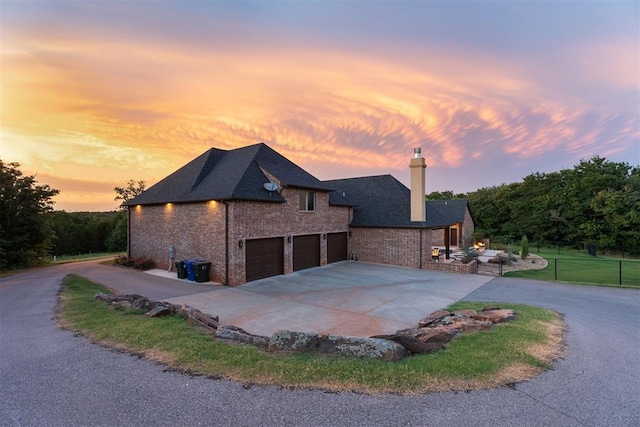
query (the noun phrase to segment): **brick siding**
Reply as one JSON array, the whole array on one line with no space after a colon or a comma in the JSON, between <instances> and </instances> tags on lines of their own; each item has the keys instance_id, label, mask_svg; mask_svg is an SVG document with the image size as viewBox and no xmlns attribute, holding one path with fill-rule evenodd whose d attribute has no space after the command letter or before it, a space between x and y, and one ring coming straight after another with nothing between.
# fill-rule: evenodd
<instances>
[{"instance_id":1,"label":"brick siding","mask_svg":"<svg viewBox=\"0 0 640 427\"><path fill-rule=\"evenodd\" d=\"M201 259L212 263L211 278L215 282L237 285L245 282L245 263L244 240L284 236L284 274L293 272L293 235L320 234L352 231L348 241L348 254L355 252L359 261L464 273L473 273L475 267L431 262L431 247L435 239L442 235L442 230L348 227L353 212L347 207L329 206L328 193L316 192L315 212L301 212L298 208L298 190L294 188L284 188L281 193L287 202L279 203L231 201L226 205L216 201L193 203L138 206L130 208L130 256L151 258L158 268L168 269L168 246L174 245L176 260L191 259ZM229 215L229 278L226 277L225 212L228 207ZM467 210L460 236L473 233L473 222ZM327 264L327 241L321 237L320 259L321 265ZM243 248L238 244L243 240Z\"/></svg>"},{"instance_id":2,"label":"brick siding","mask_svg":"<svg viewBox=\"0 0 640 427\"><path fill-rule=\"evenodd\" d=\"M296 189L288 188L281 191L286 203L276 203L237 201L228 201L229 217L229 281L226 276L225 217L225 204L215 201L199 203L192 203L138 206L130 208L130 256L151 258L159 268L168 268L168 246L173 245L176 250L176 260L198 258L212 263L211 277L213 281L235 285L245 283L245 262L244 245L240 248L239 241L250 239L276 237L285 237L284 274L293 272L293 243L287 243L287 236L310 234L322 234L334 232L347 232L350 212L348 207L329 206L328 193L316 192L315 212L300 212L298 208L298 194ZM321 266L327 263L326 240L321 238Z\"/></svg>"},{"instance_id":3,"label":"brick siding","mask_svg":"<svg viewBox=\"0 0 640 427\"><path fill-rule=\"evenodd\" d=\"M353 227L351 231L352 235L349 239L349 252L355 252L359 261L420 268L430 261L431 253L431 230L408 229ZM421 251L421 235L422 237L422 252ZM419 257L422 253L422 263Z\"/></svg>"},{"instance_id":4,"label":"brick siding","mask_svg":"<svg viewBox=\"0 0 640 427\"><path fill-rule=\"evenodd\" d=\"M298 190L294 188L284 188L280 194L287 200L283 203L269 203L236 201L229 203L230 211L230 237L231 257L233 266L230 270L230 281L233 285L244 283L245 277L245 259L244 248L240 248L238 244L240 240L275 237L284 237L284 274L293 273L293 236L311 234L322 234L348 231L350 208L346 207L330 206L328 193L320 192L315 192L315 211L311 212L299 211L298 202ZM326 240L321 237L320 260L322 266L327 264L327 253ZM291 243L286 239L291 235Z\"/></svg>"},{"instance_id":5,"label":"brick siding","mask_svg":"<svg viewBox=\"0 0 640 427\"><path fill-rule=\"evenodd\" d=\"M137 206L129 208L130 228L130 257L144 257L152 259L158 268L168 269L168 246L172 244L175 248L175 260L194 259L201 259L212 263L212 280L224 283L225 265L225 206L219 202L212 201L204 203L172 204ZM175 272L175 266L171 267Z\"/></svg>"}]
</instances>

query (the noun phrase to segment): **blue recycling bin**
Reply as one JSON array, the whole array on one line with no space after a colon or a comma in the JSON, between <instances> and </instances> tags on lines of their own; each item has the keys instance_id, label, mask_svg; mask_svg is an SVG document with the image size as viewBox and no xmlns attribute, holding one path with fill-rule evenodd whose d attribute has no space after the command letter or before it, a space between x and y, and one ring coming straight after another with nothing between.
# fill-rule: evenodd
<instances>
[{"instance_id":1,"label":"blue recycling bin","mask_svg":"<svg viewBox=\"0 0 640 427\"><path fill-rule=\"evenodd\" d=\"M198 260L192 259L194 260L187 260L185 261L185 265L187 273L187 279L190 281L196 281L196 264L202 262L202 260Z\"/></svg>"}]
</instances>

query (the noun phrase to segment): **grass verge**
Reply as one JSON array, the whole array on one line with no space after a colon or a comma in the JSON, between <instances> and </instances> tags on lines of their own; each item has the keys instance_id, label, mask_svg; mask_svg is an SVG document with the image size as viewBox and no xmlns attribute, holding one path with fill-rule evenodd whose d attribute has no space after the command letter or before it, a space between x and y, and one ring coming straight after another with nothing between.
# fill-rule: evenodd
<instances>
[{"instance_id":1,"label":"grass verge","mask_svg":"<svg viewBox=\"0 0 640 427\"><path fill-rule=\"evenodd\" d=\"M192 327L179 317L149 318L133 311L111 307L92 298L95 293L109 290L82 277L71 275L65 278L60 295L57 318L61 327L81 333L93 342L134 353L189 374L202 375L260 385L278 385L289 388L318 388L333 391L351 391L375 394L382 393L415 394L439 391L467 390L503 386L530 379L552 366L553 362L563 354L563 337L565 325L560 315L552 311L535 307L513 304L498 304L502 307L515 309L517 315L514 321L498 326L491 331L461 336L452 341L446 350L427 355L415 356L393 363L370 360L303 355L288 356L263 352L249 346L239 346L217 341ZM453 309L480 309L486 304L461 302L449 307Z\"/></svg>"},{"instance_id":2,"label":"grass verge","mask_svg":"<svg viewBox=\"0 0 640 427\"><path fill-rule=\"evenodd\" d=\"M504 273L504 277L515 277L539 280L565 282L569 283L621 287L631 287L636 288L640 287L640 260L636 259L601 256L595 257L583 252L540 248L542 249L534 254L544 257L548 262L548 266L540 270L523 270Z\"/></svg>"},{"instance_id":3,"label":"grass verge","mask_svg":"<svg viewBox=\"0 0 640 427\"><path fill-rule=\"evenodd\" d=\"M47 262L51 264L59 264L75 262L92 260L105 259L112 259L117 256L122 254L122 252L106 252L102 253L81 254L75 255L65 255L55 256L55 261L53 256L47 257Z\"/></svg>"}]
</instances>

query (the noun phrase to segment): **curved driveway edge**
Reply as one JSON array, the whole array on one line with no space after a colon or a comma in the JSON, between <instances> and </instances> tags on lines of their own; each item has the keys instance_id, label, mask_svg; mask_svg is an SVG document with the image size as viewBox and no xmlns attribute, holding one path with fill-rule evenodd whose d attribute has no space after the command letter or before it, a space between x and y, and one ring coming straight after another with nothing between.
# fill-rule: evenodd
<instances>
[{"instance_id":1,"label":"curved driveway edge","mask_svg":"<svg viewBox=\"0 0 640 427\"><path fill-rule=\"evenodd\" d=\"M510 279L494 279L471 294L465 299L507 301L545 306L563 313L569 326L567 337L569 352L564 360L532 381L509 388L458 393L439 393L420 396L371 396L348 393L334 394L316 390L283 390L277 387L252 387L223 380L214 380L165 371L163 366L87 343L84 339L57 328L52 319L57 290L63 277L70 272L84 275L87 267L76 264L43 269L0 280L0 425L18 426L157 425L319 425L334 426L357 425L445 425L510 426L514 425L567 426L640 425L638 391L640 387L637 357L639 345L639 291L633 290L560 285Z\"/></svg>"}]
</instances>

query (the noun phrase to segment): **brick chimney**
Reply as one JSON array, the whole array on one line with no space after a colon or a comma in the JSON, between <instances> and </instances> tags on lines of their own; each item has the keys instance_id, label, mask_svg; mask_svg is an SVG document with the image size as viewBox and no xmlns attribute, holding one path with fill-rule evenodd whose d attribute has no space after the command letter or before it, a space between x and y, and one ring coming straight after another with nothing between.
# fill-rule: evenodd
<instances>
[{"instance_id":1,"label":"brick chimney","mask_svg":"<svg viewBox=\"0 0 640 427\"><path fill-rule=\"evenodd\" d=\"M421 148L414 148L414 158L412 158L409 165L411 172L411 221L426 221L425 184L425 174L426 164L424 159L421 155Z\"/></svg>"}]
</instances>

